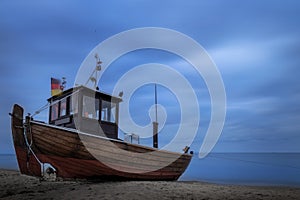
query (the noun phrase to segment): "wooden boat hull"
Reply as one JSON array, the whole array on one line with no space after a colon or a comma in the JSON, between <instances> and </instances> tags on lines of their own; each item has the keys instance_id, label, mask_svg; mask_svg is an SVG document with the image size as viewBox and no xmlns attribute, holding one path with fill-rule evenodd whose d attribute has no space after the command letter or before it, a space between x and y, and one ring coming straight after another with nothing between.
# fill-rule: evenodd
<instances>
[{"instance_id":1,"label":"wooden boat hull","mask_svg":"<svg viewBox=\"0 0 300 200\"><path fill-rule=\"evenodd\" d=\"M125 142L84 133L74 130L38 122L28 119L27 123L23 124L23 110L19 105L14 105L12 116L12 132L17 159L21 173L29 175L41 177L43 163L50 163L56 170L56 175L61 178L106 179L141 180L177 180L189 165L192 155L188 154L182 154L131 144Z\"/></svg>"}]
</instances>

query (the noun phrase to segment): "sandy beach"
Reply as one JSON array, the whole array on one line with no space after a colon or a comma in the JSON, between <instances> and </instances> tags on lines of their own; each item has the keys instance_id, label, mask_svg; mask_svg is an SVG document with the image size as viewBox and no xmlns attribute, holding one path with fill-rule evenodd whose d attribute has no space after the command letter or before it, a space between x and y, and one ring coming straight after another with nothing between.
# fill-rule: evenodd
<instances>
[{"instance_id":1,"label":"sandy beach","mask_svg":"<svg viewBox=\"0 0 300 200\"><path fill-rule=\"evenodd\" d=\"M246 186L226 185L222 185L199 182L182 182L178 181L170 182L161 181L161 182L138 181L108 182L72 181L47 181L32 177L21 175L16 171L0 170L0 198L3 199L144 199L157 199L161 200L168 199L252 199L286 199L300 199L300 188L286 187Z\"/></svg>"}]
</instances>

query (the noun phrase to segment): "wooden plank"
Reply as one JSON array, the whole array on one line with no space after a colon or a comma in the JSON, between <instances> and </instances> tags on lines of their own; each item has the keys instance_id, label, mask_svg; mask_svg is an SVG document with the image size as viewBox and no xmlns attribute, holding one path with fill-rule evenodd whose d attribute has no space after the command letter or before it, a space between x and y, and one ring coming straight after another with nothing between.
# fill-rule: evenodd
<instances>
[{"instance_id":1,"label":"wooden plank","mask_svg":"<svg viewBox=\"0 0 300 200\"><path fill-rule=\"evenodd\" d=\"M89 149L96 149L97 151L97 148L102 151L107 151L113 153L119 154L121 152L119 151L124 152L121 150L126 150L127 153L130 147L132 151L133 152L140 152L138 147L133 147L129 144L124 143L122 144L96 138L85 137L83 140L84 144L85 142L85 147L81 147L81 149L83 149L87 147ZM59 143L59 144L63 145L67 143L66 145L78 145L83 146L82 145L81 141L77 141L80 139L78 138L75 139L79 139L75 141L73 140L65 140L65 141L62 139L69 139L64 137L64 135L59 133L59 134L53 133L56 135L44 134L40 137L49 138L49 142L51 140L55 140L55 143ZM154 151L147 151L143 150L143 153L147 152L148 153L154 157L156 156L160 158L158 159L164 160L175 159L181 157L181 159L185 159L189 160L190 158L189 157L185 155L175 154L168 154L164 152L161 153L157 151L154 152L156 153L151 153ZM142 154L140 155L142 158L146 155ZM140 156L137 154L132 154L135 156Z\"/></svg>"},{"instance_id":2,"label":"wooden plank","mask_svg":"<svg viewBox=\"0 0 300 200\"><path fill-rule=\"evenodd\" d=\"M109 140L109 138L105 138L107 139L103 139L103 141L109 141L113 142L118 145L124 145L124 143L127 147L129 151L131 147L135 152L134 148L135 149L139 151L141 150L150 151L157 151L157 149L145 146L141 146L141 145L125 143L126 142L115 140ZM77 133L75 132L63 130L60 129L60 127L57 127L53 130L58 130L60 131L59 135L67 134L72 133L72 135L77 135ZM81 135L79 131L80 137L80 139L84 138L86 139L97 140L102 138L93 137L82 134ZM181 155L181 153L167 151L165 150L158 150L162 153L166 153L166 155ZM52 127L48 127L44 125L42 126L50 129L54 129ZM183 154L187 156L187 157L191 157L191 155L187 154ZM39 126L41 126L40 124Z\"/></svg>"},{"instance_id":3,"label":"wooden plank","mask_svg":"<svg viewBox=\"0 0 300 200\"><path fill-rule=\"evenodd\" d=\"M182 154L165 151L154 151L156 149L134 145L122 142L84 135L79 136L76 132L69 131L44 125L32 123L31 130L33 136L34 146L41 154L40 157L54 165L59 170L58 175L62 177L68 178L92 176L116 176L128 178L147 179L155 180L158 179L162 180L171 179L173 180L179 177L185 170L191 160L191 156L186 154ZM95 155L99 158L99 161L91 155Z\"/></svg>"},{"instance_id":4,"label":"wooden plank","mask_svg":"<svg viewBox=\"0 0 300 200\"><path fill-rule=\"evenodd\" d=\"M57 157L51 157L50 159L54 161L54 163L60 163L60 166L63 170L62 174L66 174L68 175L64 178L70 178L71 173L74 177L81 178L79 177L85 178L88 176L92 177L93 176L97 175L98 176L104 176L102 175L111 176L118 176L130 178L143 179L162 179L160 180L170 179L174 180L175 178L173 177L177 177L182 173L176 173L168 171L158 171L141 174L136 174L124 173L126 172L112 170L112 169L100 164L93 161L87 160L81 160L79 161L75 159L71 158L64 159L64 162L61 158ZM86 169L82 169L81 165L87 166L87 168Z\"/></svg>"},{"instance_id":5,"label":"wooden plank","mask_svg":"<svg viewBox=\"0 0 300 200\"><path fill-rule=\"evenodd\" d=\"M129 156L125 154L116 154L114 153L112 148L108 149L103 149L105 148L99 149L93 149L89 148L90 153L92 153L92 155L97 155L96 157L100 156L99 157L101 161L105 161L107 162L111 160L115 161L116 162L123 162L132 164L133 163L138 164L142 163L143 167L152 166L164 166L168 165L173 162L176 161L177 165L181 164L180 166L186 162L182 159L176 158L173 161L173 158L168 160L164 159L155 159L151 156L147 154L141 155L143 154L136 154L140 157L134 157L137 155L133 154L131 156L129 152ZM56 151L56 155L60 152L64 152L59 154L64 156L67 157L73 156L78 157L78 156L74 154L80 154L82 149L85 147L81 146L79 148L75 147L71 147L63 146L63 144L57 143L58 142L52 143L46 138L40 138L39 141L35 140L36 143L39 147L40 145L39 149L47 147L51 149L47 152ZM85 157L87 158L90 156L88 155Z\"/></svg>"}]
</instances>

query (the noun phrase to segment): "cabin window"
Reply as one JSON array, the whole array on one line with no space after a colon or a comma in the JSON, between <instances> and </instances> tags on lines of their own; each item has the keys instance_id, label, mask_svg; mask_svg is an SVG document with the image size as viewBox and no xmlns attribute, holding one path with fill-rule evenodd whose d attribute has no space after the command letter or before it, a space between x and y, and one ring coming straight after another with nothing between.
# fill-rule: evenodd
<instances>
[{"instance_id":1,"label":"cabin window","mask_svg":"<svg viewBox=\"0 0 300 200\"><path fill-rule=\"evenodd\" d=\"M69 106L70 110L70 113L71 115L79 113L78 112L78 93L74 93L76 94L72 94L72 95L69 102L70 108Z\"/></svg>"},{"instance_id":2,"label":"cabin window","mask_svg":"<svg viewBox=\"0 0 300 200\"><path fill-rule=\"evenodd\" d=\"M84 117L92 119L99 119L99 99L96 99L92 97L87 96L83 96L83 100L82 115Z\"/></svg>"},{"instance_id":3,"label":"cabin window","mask_svg":"<svg viewBox=\"0 0 300 200\"><path fill-rule=\"evenodd\" d=\"M52 105L51 108L51 121L56 120L58 117L58 107L59 107L58 103L56 103Z\"/></svg>"},{"instance_id":4,"label":"cabin window","mask_svg":"<svg viewBox=\"0 0 300 200\"><path fill-rule=\"evenodd\" d=\"M116 103L111 102L103 100L102 103L101 116L101 120L104 121L113 123L117 122L115 121L116 109Z\"/></svg>"},{"instance_id":5,"label":"cabin window","mask_svg":"<svg viewBox=\"0 0 300 200\"><path fill-rule=\"evenodd\" d=\"M65 116L66 114L67 109L66 111L67 99L65 98L61 100L60 105L60 116Z\"/></svg>"}]
</instances>

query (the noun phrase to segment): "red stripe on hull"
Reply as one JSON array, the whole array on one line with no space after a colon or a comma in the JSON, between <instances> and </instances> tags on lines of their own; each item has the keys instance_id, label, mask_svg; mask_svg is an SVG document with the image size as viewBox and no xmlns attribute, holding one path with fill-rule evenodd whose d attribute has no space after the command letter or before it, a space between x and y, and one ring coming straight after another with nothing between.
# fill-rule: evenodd
<instances>
[{"instance_id":1,"label":"red stripe on hull","mask_svg":"<svg viewBox=\"0 0 300 200\"><path fill-rule=\"evenodd\" d=\"M86 179L93 178L108 178L123 179L127 179L138 180L136 179L145 180L175 180L179 178L180 174L174 172L170 172L159 170L159 171L137 174L119 171L106 166L98 160L90 160L71 158L60 157L56 156L52 156L38 155L43 162L47 162L53 165L57 170L57 176L64 178L82 178Z\"/></svg>"},{"instance_id":2,"label":"red stripe on hull","mask_svg":"<svg viewBox=\"0 0 300 200\"><path fill-rule=\"evenodd\" d=\"M110 178L121 179L144 180L178 180L179 174L175 172L159 171L151 172L143 174L135 174L118 171L110 168L103 164L97 160L88 160L82 159L68 158L56 156L49 156L41 154L37 154L38 159L43 163L49 163L57 170L56 173L57 176L65 179L74 178L85 179L104 178L106 179ZM42 176L42 169L39 163L31 153L27 154L27 150L23 148L19 147L15 147L20 171L23 174L40 177Z\"/></svg>"},{"instance_id":3,"label":"red stripe on hull","mask_svg":"<svg viewBox=\"0 0 300 200\"><path fill-rule=\"evenodd\" d=\"M19 168L21 173L24 174L34 176L41 177L41 166L34 156L31 152L28 152L26 148L22 148L17 146L15 146L15 150L17 158Z\"/></svg>"}]
</instances>

